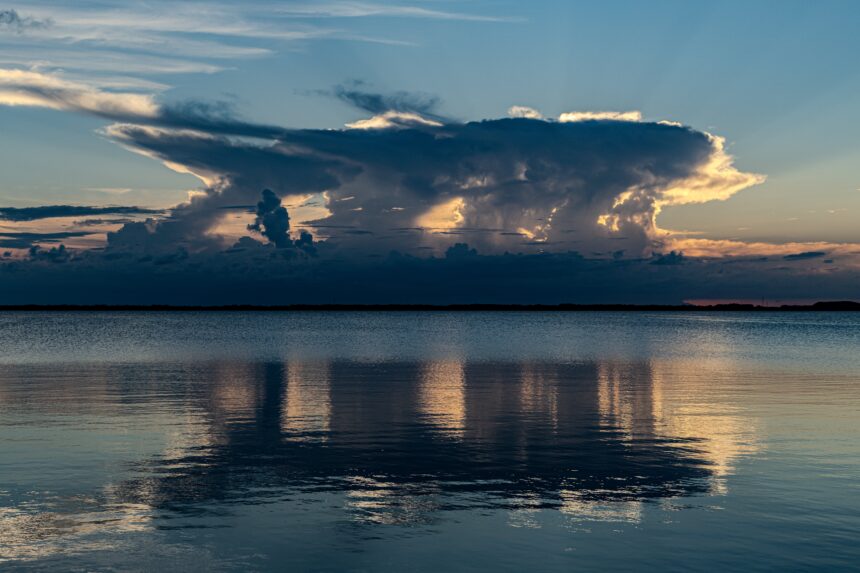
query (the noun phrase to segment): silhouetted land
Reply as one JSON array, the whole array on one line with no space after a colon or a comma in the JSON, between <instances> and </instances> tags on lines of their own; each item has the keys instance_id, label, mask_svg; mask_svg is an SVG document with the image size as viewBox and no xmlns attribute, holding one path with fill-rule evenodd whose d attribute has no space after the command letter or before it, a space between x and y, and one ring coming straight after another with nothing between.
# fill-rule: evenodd
<instances>
[{"instance_id":1,"label":"silhouetted land","mask_svg":"<svg viewBox=\"0 0 860 573\"><path fill-rule=\"evenodd\" d=\"M179 305L0 305L0 311L446 311L553 311L566 312L589 311L656 311L713 312L730 311L735 312L754 311L758 312L849 311L860 311L860 302L850 301L823 301L808 305L763 306L748 304L684 305L584 304L562 304L554 305L534 304L530 305L510 304L462 304L442 305L420 304L306 304L260 306L262 305L233 305L211 306Z\"/></svg>"}]
</instances>

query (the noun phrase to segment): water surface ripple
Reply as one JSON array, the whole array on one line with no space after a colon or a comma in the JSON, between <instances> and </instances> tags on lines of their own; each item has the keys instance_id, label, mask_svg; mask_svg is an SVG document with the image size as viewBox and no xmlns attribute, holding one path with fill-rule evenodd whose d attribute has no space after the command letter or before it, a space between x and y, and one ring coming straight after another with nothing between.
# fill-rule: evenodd
<instances>
[{"instance_id":1,"label":"water surface ripple","mask_svg":"<svg viewBox=\"0 0 860 573\"><path fill-rule=\"evenodd\" d=\"M637 570L858 571L860 519L860 315L827 313L405 313L129 313L0 313L0 569L39 570L326 571Z\"/></svg>"}]
</instances>

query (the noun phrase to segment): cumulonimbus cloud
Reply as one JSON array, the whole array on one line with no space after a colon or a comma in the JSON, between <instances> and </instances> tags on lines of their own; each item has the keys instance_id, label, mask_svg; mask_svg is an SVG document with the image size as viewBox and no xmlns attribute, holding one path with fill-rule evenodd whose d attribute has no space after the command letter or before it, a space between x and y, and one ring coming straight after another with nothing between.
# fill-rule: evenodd
<instances>
[{"instance_id":1,"label":"cumulonimbus cloud","mask_svg":"<svg viewBox=\"0 0 860 573\"><path fill-rule=\"evenodd\" d=\"M680 124L642 121L639 112L570 112L553 121L518 108L511 118L458 123L421 113L435 109L435 100L400 94L389 96L336 88L337 96L377 115L336 130L290 129L237 120L229 107L193 102L165 106L146 94L109 92L36 72L0 69L0 104L43 106L92 114L119 122L103 130L106 135L127 148L162 161L171 168L198 176L207 187L163 220L145 225L139 222L112 236L116 245L135 237L146 237L147 244L196 248L221 245L213 230L224 216L224 206L256 203L263 189L271 189L277 197L318 196L325 208L308 224L345 247L367 252L441 252L455 242L466 242L484 252L578 251L591 256L647 256L666 236L656 225L656 216L664 206L726 199L738 191L761 182L764 177L736 170L721 138ZM324 229L349 229L350 233L332 233Z\"/></svg>"},{"instance_id":2,"label":"cumulonimbus cloud","mask_svg":"<svg viewBox=\"0 0 860 573\"><path fill-rule=\"evenodd\" d=\"M201 225L188 229L199 235L219 217L218 206L254 202L263 188L270 188L280 196L318 194L324 199L327 214L313 222L321 228L351 228L367 232L350 238L350 246L370 251L440 249L464 240L484 252L544 250L577 250L589 253L626 252L632 256L646 255L661 236L654 217L666 205L725 199L737 191L763 181L761 176L735 170L720 138L684 126L644 122L605 120L561 122L524 118L489 120L468 123L402 122L394 124L385 116L376 123L343 130L284 130L277 139L261 144L204 134L129 125L113 125L106 133L121 144L200 177L208 185L205 193L177 211L175 221L190 215Z\"/></svg>"}]
</instances>

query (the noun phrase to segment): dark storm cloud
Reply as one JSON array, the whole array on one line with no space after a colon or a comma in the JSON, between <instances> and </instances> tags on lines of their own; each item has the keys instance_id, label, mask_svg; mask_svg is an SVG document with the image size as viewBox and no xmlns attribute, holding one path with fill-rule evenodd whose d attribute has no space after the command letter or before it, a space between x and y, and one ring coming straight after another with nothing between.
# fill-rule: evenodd
<instances>
[{"instance_id":1,"label":"dark storm cloud","mask_svg":"<svg viewBox=\"0 0 860 573\"><path fill-rule=\"evenodd\" d=\"M40 29L49 27L52 23L49 19L42 20L30 17L22 17L15 9L0 10L0 30L7 29L19 34L31 29Z\"/></svg>"},{"instance_id":2,"label":"dark storm cloud","mask_svg":"<svg viewBox=\"0 0 860 573\"><path fill-rule=\"evenodd\" d=\"M356 171L356 167L347 165L341 161L288 150L278 145L261 146L217 136L196 133L159 130L140 126L123 125L112 127L108 133L122 143L160 159L178 164L208 179L211 184L200 194L196 195L188 202L174 208L169 219L136 226L128 234L121 230L108 236L108 247L132 247L132 237L142 242L148 249L173 248L180 244L193 248L222 247L218 240L206 233L219 221L230 208L257 200L264 188L276 189L281 196L285 195L321 192L339 185L340 181Z\"/></svg>"},{"instance_id":3,"label":"dark storm cloud","mask_svg":"<svg viewBox=\"0 0 860 573\"><path fill-rule=\"evenodd\" d=\"M387 94L364 91L364 82L352 82L354 83L337 85L331 90L331 95L348 104L358 109L377 115L390 111L401 112L412 112L427 116L435 116L437 107L440 102L439 98L429 94L401 91Z\"/></svg>"},{"instance_id":4,"label":"dark storm cloud","mask_svg":"<svg viewBox=\"0 0 860 573\"><path fill-rule=\"evenodd\" d=\"M827 252L817 251L810 251L794 254L785 255L783 259L788 261L805 260L823 257L827 255Z\"/></svg>"},{"instance_id":5,"label":"dark storm cloud","mask_svg":"<svg viewBox=\"0 0 860 573\"><path fill-rule=\"evenodd\" d=\"M138 214L159 214L165 212L161 210L148 209L134 206L83 206L61 205L16 208L12 207L0 207L0 220L23 222L50 218L100 215L123 214L127 215Z\"/></svg>"},{"instance_id":6,"label":"dark storm cloud","mask_svg":"<svg viewBox=\"0 0 860 573\"><path fill-rule=\"evenodd\" d=\"M249 122L237 119L233 105L229 102L209 102L192 100L162 105L156 118L146 123L163 127L196 130L208 133L272 139L281 136L285 130L279 127ZM136 119L132 117L119 120L124 121L132 121Z\"/></svg>"},{"instance_id":7,"label":"dark storm cloud","mask_svg":"<svg viewBox=\"0 0 860 573\"><path fill-rule=\"evenodd\" d=\"M29 248L37 243L57 243L66 239L87 236L94 233L88 232L81 232L76 231L72 232L39 233L27 232L0 232L0 247L5 248L15 248L22 249Z\"/></svg>"},{"instance_id":8,"label":"dark storm cloud","mask_svg":"<svg viewBox=\"0 0 860 573\"><path fill-rule=\"evenodd\" d=\"M75 220L73 224L78 227L84 227L106 225L119 225L134 222L134 220L130 218L115 218L109 219L92 218L88 219Z\"/></svg>"},{"instance_id":9,"label":"dark storm cloud","mask_svg":"<svg viewBox=\"0 0 860 573\"><path fill-rule=\"evenodd\" d=\"M383 253L393 249L408 251L431 247L439 253L467 229L497 229L471 241L482 252L529 248L558 250L575 243L584 252L626 251L631 257L652 252L658 235L654 218L662 205L723 199L762 180L734 169L718 138L677 124L620 121L631 114L579 114L590 120L567 122L520 118L449 124L426 116L435 108L436 98L405 93L378 94L365 91L360 83L336 87L334 94L359 108L381 114L339 130L297 130L242 121L229 104L192 101L160 105L149 95L110 92L36 72L3 69L0 73L0 100L16 105L38 105L87 113L119 121L104 132L126 147L161 160L172 167L198 175L208 186L190 201L175 208L167 219L149 227L148 247L183 245L190 249L225 246L211 232L223 218L224 206L255 203L262 189L271 189L278 197L323 195L328 215L315 220L315 224L358 228L368 233L353 236L349 243L357 251ZM420 227L421 234L386 233L386 229Z\"/></svg>"},{"instance_id":10,"label":"dark storm cloud","mask_svg":"<svg viewBox=\"0 0 860 573\"><path fill-rule=\"evenodd\" d=\"M291 244L289 233L290 225L288 212L281 204L281 199L269 189L263 189L262 198L257 204L256 217L254 222L248 226L248 230L257 232L267 238L271 243L280 248L285 247Z\"/></svg>"},{"instance_id":11,"label":"dark storm cloud","mask_svg":"<svg viewBox=\"0 0 860 573\"><path fill-rule=\"evenodd\" d=\"M675 251L671 251L670 253L663 255L656 256L651 263L653 265L676 265L683 264L686 260L683 254Z\"/></svg>"},{"instance_id":12,"label":"dark storm cloud","mask_svg":"<svg viewBox=\"0 0 860 573\"><path fill-rule=\"evenodd\" d=\"M286 130L272 143L262 144L205 134L127 125L113 125L106 133L124 145L193 172L209 183L206 192L174 210L171 219L158 224L155 233L169 236L166 244L199 240L220 220L223 207L254 202L265 187L282 196L325 193L328 216L313 222L323 228L358 228L369 233L350 242L355 248L380 252L415 249L437 242L447 234L480 228L483 238L474 242L482 252L508 250L530 244L535 247L582 241L593 246L589 250L608 250L607 241L623 242L631 254L649 251L655 211L664 191L692 176L704 179L697 189L721 188L723 174L702 172L720 151L709 135L677 125L612 121L562 123L525 119L502 119L462 124L418 125L388 129ZM386 235L390 229L419 227L426 233Z\"/></svg>"},{"instance_id":13,"label":"dark storm cloud","mask_svg":"<svg viewBox=\"0 0 860 573\"><path fill-rule=\"evenodd\" d=\"M12 302L147 303L193 304L380 303L679 302L685 298L792 297L813 264L800 257L790 265L734 259L732 265L688 257L663 246L666 235L656 227L655 217L662 206L723 199L763 178L735 170L720 138L677 124L621 120L631 114L585 114L585 122L514 118L455 123L434 116L436 99L404 93L385 95L366 92L360 84L338 87L330 94L377 116L349 124L346 129L290 129L242 121L230 105L204 102L156 103L151 96L107 92L36 73L10 70L0 73L0 102L78 111L119 121L102 132L125 147L198 177L206 186L163 217L133 221L108 234L104 251L33 251L29 260L5 260L0 266L0 301ZM828 275L808 276L823 296L845 298L843 287L856 279L857 272L833 267ZM264 236L270 244L235 235L235 211L250 208L254 218L248 230ZM304 229L297 240L292 237L287 206L306 220L310 208L318 218L300 224L323 237L316 241ZM61 240L84 234L48 237L6 236L17 245ZM26 211L6 211L24 221Z\"/></svg>"}]
</instances>

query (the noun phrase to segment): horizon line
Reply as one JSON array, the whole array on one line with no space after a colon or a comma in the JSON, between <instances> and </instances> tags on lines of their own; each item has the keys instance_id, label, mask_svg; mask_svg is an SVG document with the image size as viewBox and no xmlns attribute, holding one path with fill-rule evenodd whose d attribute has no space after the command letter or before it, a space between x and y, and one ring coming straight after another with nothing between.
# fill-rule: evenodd
<instances>
[{"instance_id":1,"label":"horizon line","mask_svg":"<svg viewBox=\"0 0 860 573\"><path fill-rule=\"evenodd\" d=\"M234 304L218 305L124 304L36 304L0 305L0 311L192 311L268 311L291 312L316 311L420 311L493 312L504 311L537 312L554 311L558 312L607 311L687 311L702 312L725 311L760 311L764 312L793 311L860 311L860 302L849 300L837 301L821 301L806 305L791 305L767 306L752 304L728 303L709 305L675 304L625 304L621 303L589 304L562 303L558 304L401 304L299 304L277 305Z\"/></svg>"}]
</instances>

